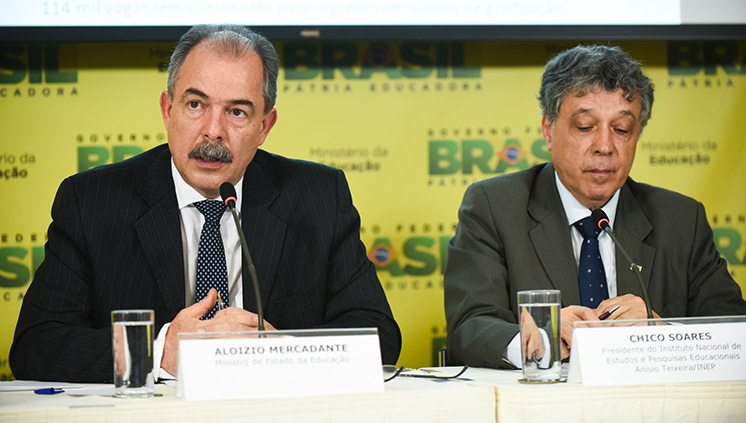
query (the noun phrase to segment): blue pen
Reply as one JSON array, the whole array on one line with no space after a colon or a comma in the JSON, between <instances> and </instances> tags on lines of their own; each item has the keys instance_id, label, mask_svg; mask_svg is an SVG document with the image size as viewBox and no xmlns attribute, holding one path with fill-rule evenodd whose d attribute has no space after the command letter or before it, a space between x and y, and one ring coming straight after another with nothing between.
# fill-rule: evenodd
<instances>
[{"instance_id":1,"label":"blue pen","mask_svg":"<svg viewBox=\"0 0 746 423\"><path fill-rule=\"evenodd\" d=\"M62 393L64 392L64 390L59 388L43 388L41 389L37 389L33 391L37 394L46 395L52 395Z\"/></svg>"}]
</instances>

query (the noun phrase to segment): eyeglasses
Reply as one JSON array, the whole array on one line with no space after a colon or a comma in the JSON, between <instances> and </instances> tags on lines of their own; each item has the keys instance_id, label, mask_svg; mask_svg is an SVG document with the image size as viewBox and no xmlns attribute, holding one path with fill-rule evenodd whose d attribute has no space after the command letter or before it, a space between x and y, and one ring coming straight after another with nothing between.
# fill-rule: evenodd
<instances>
[{"instance_id":1,"label":"eyeglasses","mask_svg":"<svg viewBox=\"0 0 746 423\"><path fill-rule=\"evenodd\" d=\"M405 377L420 378L442 380L458 379L463 380L471 380L466 378L460 378L467 370L469 368L468 364L463 366L458 373L452 375L442 374L442 370L416 369L406 368L402 366L398 368L393 365L384 365L383 368L385 378L383 382L387 382L397 377Z\"/></svg>"}]
</instances>

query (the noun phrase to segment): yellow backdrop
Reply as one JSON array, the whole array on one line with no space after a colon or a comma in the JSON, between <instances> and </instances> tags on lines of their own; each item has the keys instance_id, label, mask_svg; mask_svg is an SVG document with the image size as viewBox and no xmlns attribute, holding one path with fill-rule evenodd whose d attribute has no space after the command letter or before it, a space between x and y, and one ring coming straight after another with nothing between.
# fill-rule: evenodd
<instances>
[{"instance_id":1,"label":"yellow backdrop","mask_svg":"<svg viewBox=\"0 0 746 423\"><path fill-rule=\"evenodd\" d=\"M362 221L362 235L402 330L404 343L400 364L412 367L429 365L446 335L443 308L442 274L461 199L467 184L490 176L522 169L550 158L541 136L537 96L543 65L557 51L577 44L570 42L289 42L277 44L283 66L280 77L278 102L279 120L264 148L279 154L321 162L345 169ZM64 177L98 165L119 161L166 141L157 100L165 85L170 43L135 43L127 44L0 44L0 200L0 322L0 379L12 378L7 358L23 294L41 260L54 192ZM746 176L746 146L739 134L746 117L746 42L621 42L618 43L643 64L656 85L656 99L651 120L640 141L631 177L691 195L705 204L718 247L742 287L746 286L746 198L742 186Z\"/></svg>"}]
</instances>

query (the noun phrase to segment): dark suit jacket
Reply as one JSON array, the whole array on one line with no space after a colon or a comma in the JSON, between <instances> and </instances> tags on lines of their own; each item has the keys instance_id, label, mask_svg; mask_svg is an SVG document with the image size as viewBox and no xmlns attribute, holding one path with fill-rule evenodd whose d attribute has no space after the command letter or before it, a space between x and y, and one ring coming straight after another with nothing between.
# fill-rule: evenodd
<instances>
[{"instance_id":1,"label":"dark suit jacket","mask_svg":"<svg viewBox=\"0 0 746 423\"><path fill-rule=\"evenodd\" d=\"M459 222L456 234L449 244L449 255L444 282L445 310L448 331L447 348L449 362L481 366L509 367L502 357L508 344L518 332L517 291L531 289L560 289L563 307L580 304L577 265L573 256L570 227L555 184L553 164L547 163L517 173L496 177L473 184L467 191L459 211ZM664 317L674 317L746 314L746 306L739 287L728 273L726 262L718 255L702 204L682 195L628 179L621 190L614 228L619 241L637 264L642 265L642 276L649 292L651 308ZM628 293L642 296L634 275L621 262L625 259L619 254L617 258L617 292L621 295Z\"/></svg>"},{"instance_id":2,"label":"dark suit jacket","mask_svg":"<svg viewBox=\"0 0 746 423\"><path fill-rule=\"evenodd\" d=\"M110 311L115 309L150 308L155 309L156 331L185 307L185 281L180 220L167 145L162 145L124 162L97 168L71 177L62 182L53 206L44 259L24 297L9 360L15 378L28 379L97 382L113 379ZM383 363L395 363L400 352L401 336L373 266L367 258L359 234L360 221L342 171L317 164L284 158L259 150L246 171L243 185L242 226L255 264L267 320L279 329L378 327ZM242 277L244 308L257 310L251 280L244 264Z\"/></svg>"}]
</instances>

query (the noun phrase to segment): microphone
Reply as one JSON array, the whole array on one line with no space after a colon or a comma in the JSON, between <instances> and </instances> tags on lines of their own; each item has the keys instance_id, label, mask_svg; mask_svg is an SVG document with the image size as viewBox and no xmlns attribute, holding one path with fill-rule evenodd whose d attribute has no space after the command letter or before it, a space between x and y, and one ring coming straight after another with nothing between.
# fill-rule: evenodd
<instances>
[{"instance_id":1,"label":"microphone","mask_svg":"<svg viewBox=\"0 0 746 423\"><path fill-rule=\"evenodd\" d=\"M248 269L253 283L254 292L257 304L258 328L259 331L264 331L264 316L262 302L259 285L254 265L242 230L240 224L237 212L235 206L237 199L236 191L233 185L229 182L224 182L220 187L220 194L223 201L231 210L234 221L240 240L244 257L248 265Z\"/></svg>"},{"instance_id":2,"label":"microphone","mask_svg":"<svg viewBox=\"0 0 746 423\"><path fill-rule=\"evenodd\" d=\"M609 220L605 212L600 208L592 211L591 217L595 225L606 232L610 236L618 250L619 250L630 265L630 269L635 275L641 289L643 300L646 306L647 315L648 319L653 319L652 311L651 311L648 293L641 276L641 272L640 267L636 264L634 262L618 240L613 230L611 229Z\"/></svg>"}]
</instances>

